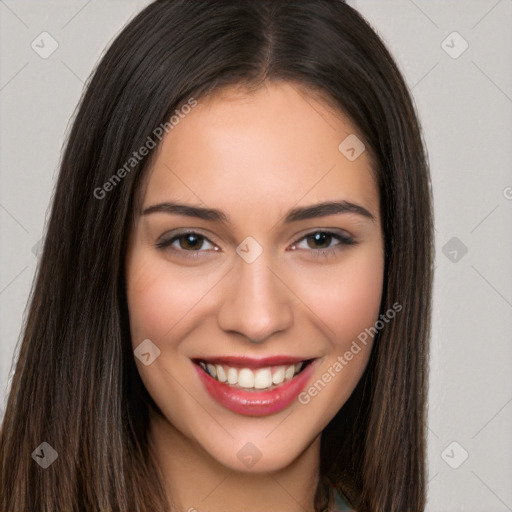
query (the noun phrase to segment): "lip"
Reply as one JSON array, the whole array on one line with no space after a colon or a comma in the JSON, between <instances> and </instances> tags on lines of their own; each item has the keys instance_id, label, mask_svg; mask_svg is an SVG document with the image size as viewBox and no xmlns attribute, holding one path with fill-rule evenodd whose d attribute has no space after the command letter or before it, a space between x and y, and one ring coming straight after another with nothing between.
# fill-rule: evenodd
<instances>
[{"instance_id":1,"label":"lip","mask_svg":"<svg viewBox=\"0 0 512 512\"><path fill-rule=\"evenodd\" d=\"M303 370L287 382L273 389L266 391L248 391L230 386L215 379L205 372L198 364L194 363L195 368L200 379L206 390L215 401L224 407L238 414L249 416L262 416L275 413L289 406L306 386L316 368L318 359L313 359ZM251 360L258 363L265 362L258 367L269 365L268 361L274 358L267 358L263 360ZM232 358L232 361L244 359L247 363L247 358ZM219 358L218 361L226 362L227 358ZM286 362L290 361L294 358L286 358ZM304 361L304 359L297 359L296 362ZM213 358L207 361L213 363Z\"/></svg>"}]
</instances>

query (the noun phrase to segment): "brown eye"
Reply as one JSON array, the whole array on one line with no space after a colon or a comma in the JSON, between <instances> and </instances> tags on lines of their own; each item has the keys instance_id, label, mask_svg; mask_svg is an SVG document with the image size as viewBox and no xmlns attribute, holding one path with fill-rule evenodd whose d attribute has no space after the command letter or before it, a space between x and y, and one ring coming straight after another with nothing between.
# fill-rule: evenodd
<instances>
[{"instance_id":1,"label":"brown eye","mask_svg":"<svg viewBox=\"0 0 512 512\"><path fill-rule=\"evenodd\" d=\"M201 253L209 253L213 250L218 252L219 248L214 244L205 236L195 232L191 231L190 232L180 233L173 236L162 237L155 245L158 249L172 251L177 254L182 253L183 256L197 256Z\"/></svg>"},{"instance_id":2,"label":"brown eye","mask_svg":"<svg viewBox=\"0 0 512 512\"><path fill-rule=\"evenodd\" d=\"M308 242L308 246L313 249L323 249L329 247L331 242L333 238L332 234L324 232L317 232L307 236L306 239Z\"/></svg>"},{"instance_id":3,"label":"brown eye","mask_svg":"<svg viewBox=\"0 0 512 512\"><path fill-rule=\"evenodd\" d=\"M324 256L322 257L334 256L341 251L347 246L356 245L357 242L350 236L344 233L338 233L327 231L319 230L304 236L292 245L292 250L297 250L299 249L309 251L311 255L317 257Z\"/></svg>"},{"instance_id":4,"label":"brown eye","mask_svg":"<svg viewBox=\"0 0 512 512\"><path fill-rule=\"evenodd\" d=\"M188 233L175 238L175 239L179 241L179 245L181 249L186 250L199 250L202 246L205 239L203 236L193 233Z\"/></svg>"}]
</instances>

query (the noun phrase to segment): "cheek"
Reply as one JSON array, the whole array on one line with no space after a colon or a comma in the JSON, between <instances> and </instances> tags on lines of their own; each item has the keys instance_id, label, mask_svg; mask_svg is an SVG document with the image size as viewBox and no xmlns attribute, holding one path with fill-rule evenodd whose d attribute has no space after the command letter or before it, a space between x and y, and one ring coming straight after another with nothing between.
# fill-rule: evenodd
<instances>
[{"instance_id":1,"label":"cheek","mask_svg":"<svg viewBox=\"0 0 512 512\"><path fill-rule=\"evenodd\" d=\"M342 278L335 292L335 297L338 307L337 312L334 306L330 311L332 321L339 317L342 339L346 342L346 337L350 332L350 338L355 339L359 333L369 326L374 324L379 314L383 283L383 262L381 258L370 254L356 261L346 269ZM333 326L333 330L338 332Z\"/></svg>"},{"instance_id":2,"label":"cheek","mask_svg":"<svg viewBox=\"0 0 512 512\"><path fill-rule=\"evenodd\" d=\"M175 334L196 315L200 314L201 306L201 300L206 294L211 286L210 279L206 275L204 279L198 278L191 279L190 274L178 271L170 271L170 265L163 259L154 257L142 249L134 252L127 262L127 295L132 339L134 345L146 338L157 340L157 344L162 344L172 330Z\"/></svg>"},{"instance_id":3,"label":"cheek","mask_svg":"<svg viewBox=\"0 0 512 512\"><path fill-rule=\"evenodd\" d=\"M333 266L328 270L322 270L313 275L309 274L306 279L299 281L301 293L305 303L309 305L321 322L319 325L336 350L344 351L346 346L351 344L364 329L374 324L378 317L382 295L384 263L379 244L355 251L352 255L347 253L346 257L339 265Z\"/></svg>"},{"instance_id":4,"label":"cheek","mask_svg":"<svg viewBox=\"0 0 512 512\"><path fill-rule=\"evenodd\" d=\"M323 332L328 343L328 354L323 360L316 379L299 397L299 402L307 407L310 415L319 418L321 428L324 428L346 402L361 379L371 353L373 340L364 330L375 325L378 318L382 293L384 264L383 258L378 250L358 253L357 257L347 261L328 277L319 278L309 297L315 305L314 310L320 320L317 324Z\"/></svg>"}]
</instances>

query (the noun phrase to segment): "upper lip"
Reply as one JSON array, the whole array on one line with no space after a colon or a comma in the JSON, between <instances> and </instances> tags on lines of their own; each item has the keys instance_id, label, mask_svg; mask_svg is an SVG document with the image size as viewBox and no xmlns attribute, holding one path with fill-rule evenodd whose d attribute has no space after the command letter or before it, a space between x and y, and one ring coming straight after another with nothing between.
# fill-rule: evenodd
<instances>
[{"instance_id":1,"label":"upper lip","mask_svg":"<svg viewBox=\"0 0 512 512\"><path fill-rule=\"evenodd\" d=\"M298 357L281 355L272 356L261 358L255 358L244 356L221 356L203 357L191 358L195 362L203 361L207 363L237 367L254 368L258 368L281 365L289 365L310 360L311 358Z\"/></svg>"}]
</instances>

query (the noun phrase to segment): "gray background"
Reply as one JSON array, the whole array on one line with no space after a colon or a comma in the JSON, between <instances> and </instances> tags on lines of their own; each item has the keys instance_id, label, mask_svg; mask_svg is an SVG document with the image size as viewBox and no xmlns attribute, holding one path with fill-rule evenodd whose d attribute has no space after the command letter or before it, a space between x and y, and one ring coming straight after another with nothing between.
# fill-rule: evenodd
<instances>
[{"instance_id":1,"label":"gray background","mask_svg":"<svg viewBox=\"0 0 512 512\"><path fill-rule=\"evenodd\" d=\"M359 1L350 2L369 20L391 49L412 89L423 126L431 164L436 220L436 266L429 408L429 492L428 511L479 511L499 512L512 510L512 256L512 0L468 1ZM0 415L5 404L20 327L37 262L38 243L41 238L65 134L84 83L105 47L125 24L147 1L92 0L34 1L0 0L0 182L0 216L1 238L0 265ZM39 35L46 30L59 45L53 54L44 59L30 46L34 40L40 53L51 49L52 40Z\"/></svg>"}]
</instances>

